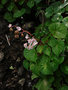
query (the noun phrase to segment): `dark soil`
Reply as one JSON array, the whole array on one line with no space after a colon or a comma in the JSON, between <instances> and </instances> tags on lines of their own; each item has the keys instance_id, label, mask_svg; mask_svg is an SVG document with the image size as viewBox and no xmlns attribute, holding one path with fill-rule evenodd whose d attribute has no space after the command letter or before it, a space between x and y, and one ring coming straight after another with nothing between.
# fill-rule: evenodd
<instances>
[{"instance_id":1,"label":"dark soil","mask_svg":"<svg viewBox=\"0 0 68 90\"><path fill-rule=\"evenodd\" d=\"M26 71L23 67L23 59L24 61L23 52L23 48L24 50L23 46L23 42L22 39L16 39L12 38L14 37L12 33L9 32L8 28L8 24L4 19L0 17L0 90L7 90L5 89L10 90L32 90L32 85L37 81L35 80L36 81L31 81L31 73L30 71ZM6 37L7 34L8 38L11 38L10 46L8 43Z\"/></svg>"}]
</instances>

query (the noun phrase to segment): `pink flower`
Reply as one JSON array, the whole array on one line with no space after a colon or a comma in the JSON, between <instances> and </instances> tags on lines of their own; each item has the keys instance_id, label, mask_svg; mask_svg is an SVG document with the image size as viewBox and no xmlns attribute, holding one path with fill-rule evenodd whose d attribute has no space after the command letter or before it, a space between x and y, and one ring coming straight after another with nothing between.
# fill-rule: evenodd
<instances>
[{"instance_id":1,"label":"pink flower","mask_svg":"<svg viewBox=\"0 0 68 90\"><path fill-rule=\"evenodd\" d=\"M32 45L33 46L37 45L39 43L35 40Z\"/></svg>"},{"instance_id":2,"label":"pink flower","mask_svg":"<svg viewBox=\"0 0 68 90\"><path fill-rule=\"evenodd\" d=\"M24 47L27 48L27 43L26 44L25 42Z\"/></svg>"},{"instance_id":3,"label":"pink flower","mask_svg":"<svg viewBox=\"0 0 68 90\"><path fill-rule=\"evenodd\" d=\"M27 33L25 37L27 40L29 37L29 35Z\"/></svg>"},{"instance_id":4,"label":"pink flower","mask_svg":"<svg viewBox=\"0 0 68 90\"><path fill-rule=\"evenodd\" d=\"M28 50L33 49L34 46L38 44L38 43L35 38L30 39L26 40L29 42L27 43L26 44L25 42L24 47L28 49ZM25 36L28 37L28 35ZM28 45L27 46L27 44L28 44Z\"/></svg>"},{"instance_id":5,"label":"pink flower","mask_svg":"<svg viewBox=\"0 0 68 90\"><path fill-rule=\"evenodd\" d=\"M27 48L28 50L33 49L33 45L32 47L29 43L29 46Z\"/></svg>"},{"instance_id":6,"label":"pink flower","mask_svg":"<svg viewBox=\"0 0 68 90\"><path fill-rule=\"evenodd\" d=\"M9 24L8 27L11 28L12 26L12 24Z\"/></svg>"},{"instance_id":7,"label":"pink flower","mask_svg":"<svg viewBox=\"0 0 68 90\"><path fill-rule=\"evenodd\" d=\"M27 40L30 45L32 43L32 39L29 39Z\"/></svg>"},{"instance_id":8,"label":"pink flower","mask_svg":"<svg viewBox=\"0 0 68 90\"><path fill-rule=\"evenodd\" d=\"M17 26L16 29L19 31L21 31L21 27Z\"/></svg>"}]
</instances>

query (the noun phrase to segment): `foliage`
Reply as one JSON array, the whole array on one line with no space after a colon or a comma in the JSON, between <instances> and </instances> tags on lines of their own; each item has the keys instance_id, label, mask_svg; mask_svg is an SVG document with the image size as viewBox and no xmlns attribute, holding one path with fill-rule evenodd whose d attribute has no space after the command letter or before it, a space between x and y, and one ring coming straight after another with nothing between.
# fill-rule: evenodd
<instances>
[{"instance_id":1,"label":"foliage","mask_svg":"<svg viewBox=\"0 0 68 90\"><path fill-rule=\"evenodd\" d=\"M32 72L32 79L37 78L38 76L39 80L36 85L33 86L33 90L35 86L38 90L45 90L46 87L46 90L67 90L68 86L65 84L68 84L68 62L67 60L68 56L64 57L66 53L68 53L68 20L68 15L67 17L68 9L68 1L64 2L63 1L65 0L58 0L60 1L54 0L16 0L16 3L14 0L8 1L10 0L1 0L0 8L2 11L7 4L6 11L5 13L4 11L4 18L9 22L14 22L14 21L22 16L25 16L28 11L29 11L29 14L33 14L31 12L31 10L35 9L34 15L39 18L40 15L42 15L42 19L40 24L39 25L35 27L35 32L33 33L34 37L38 40L38 45L32 49L31 50L25 49L24 50L23 54L25 58L23 65L25 69L33 71ZM63 82L63 84L60 83Z\"/></svg>"}]
</instances>

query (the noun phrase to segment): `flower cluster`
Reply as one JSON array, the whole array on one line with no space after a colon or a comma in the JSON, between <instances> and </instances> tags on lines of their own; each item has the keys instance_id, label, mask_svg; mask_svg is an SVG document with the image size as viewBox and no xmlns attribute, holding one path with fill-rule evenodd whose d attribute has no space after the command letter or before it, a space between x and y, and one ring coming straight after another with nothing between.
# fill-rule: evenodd
<instances>
[{"instance_id":1,"label":"flower cluster","mask_svg":"<svg viewBox=\"0 0 68 90\"><path fill-rule=\"evenodd\" d=\"M15 33L15 38L19 38L19 35L17 34L21 33L21 36L25 31L27 33L25 37L25 38L27 41L27 43L24 43L24 47L28 49L28 50L33 49L34 46L38 44L37 40L35 39L31 33L27 31L22 29L21 27L14 25L13 27L12 24L9 24L8 27L12 29L14 27L16 27L17 30L13 33ZM29 35L32 37L31 39L29 36ZM19 32L20 31L22 32Z\"/></svg>"},{"instance_id":2,"label":"flower cluster","mask_svg":"<svg viewBox=\"0 0 68 90\"><path fill-rule=\"evenodd\" d=\"M33 49L34 46L38 44L38 43L34 37L30 38L29 38L28 34L24 37L27 39L28 43L24 43L24 47L28 49L28 50Z\"/></svg>"},{"instance_id":3,"label":"flower cluster","mask_svg":"<svg viewBox=\"0 0 68 90\"><path fill-rule=\"evenodd\" d=\"M21 31L21 27L17 26L16 25L16 29L19 31ZM13 27L12 24L9 24L8 26L9 28Z\"/></svg>"}]
</instances>

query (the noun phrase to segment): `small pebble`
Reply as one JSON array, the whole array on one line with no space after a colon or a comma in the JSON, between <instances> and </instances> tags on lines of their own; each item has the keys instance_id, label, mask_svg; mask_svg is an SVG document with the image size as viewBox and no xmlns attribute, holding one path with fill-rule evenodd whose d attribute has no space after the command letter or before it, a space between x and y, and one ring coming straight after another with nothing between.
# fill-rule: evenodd
<instances>
[{"instance_id":1,"label":"small pebble","mask_svg":"<svg viewBox=\"0 0 68 90\"><path fill-rule=\"evenodd\" d=\"M25 81L25 79L23 78L19 80L18 82L22 87L24 85Z\"/></svg>"}]
</instances>

